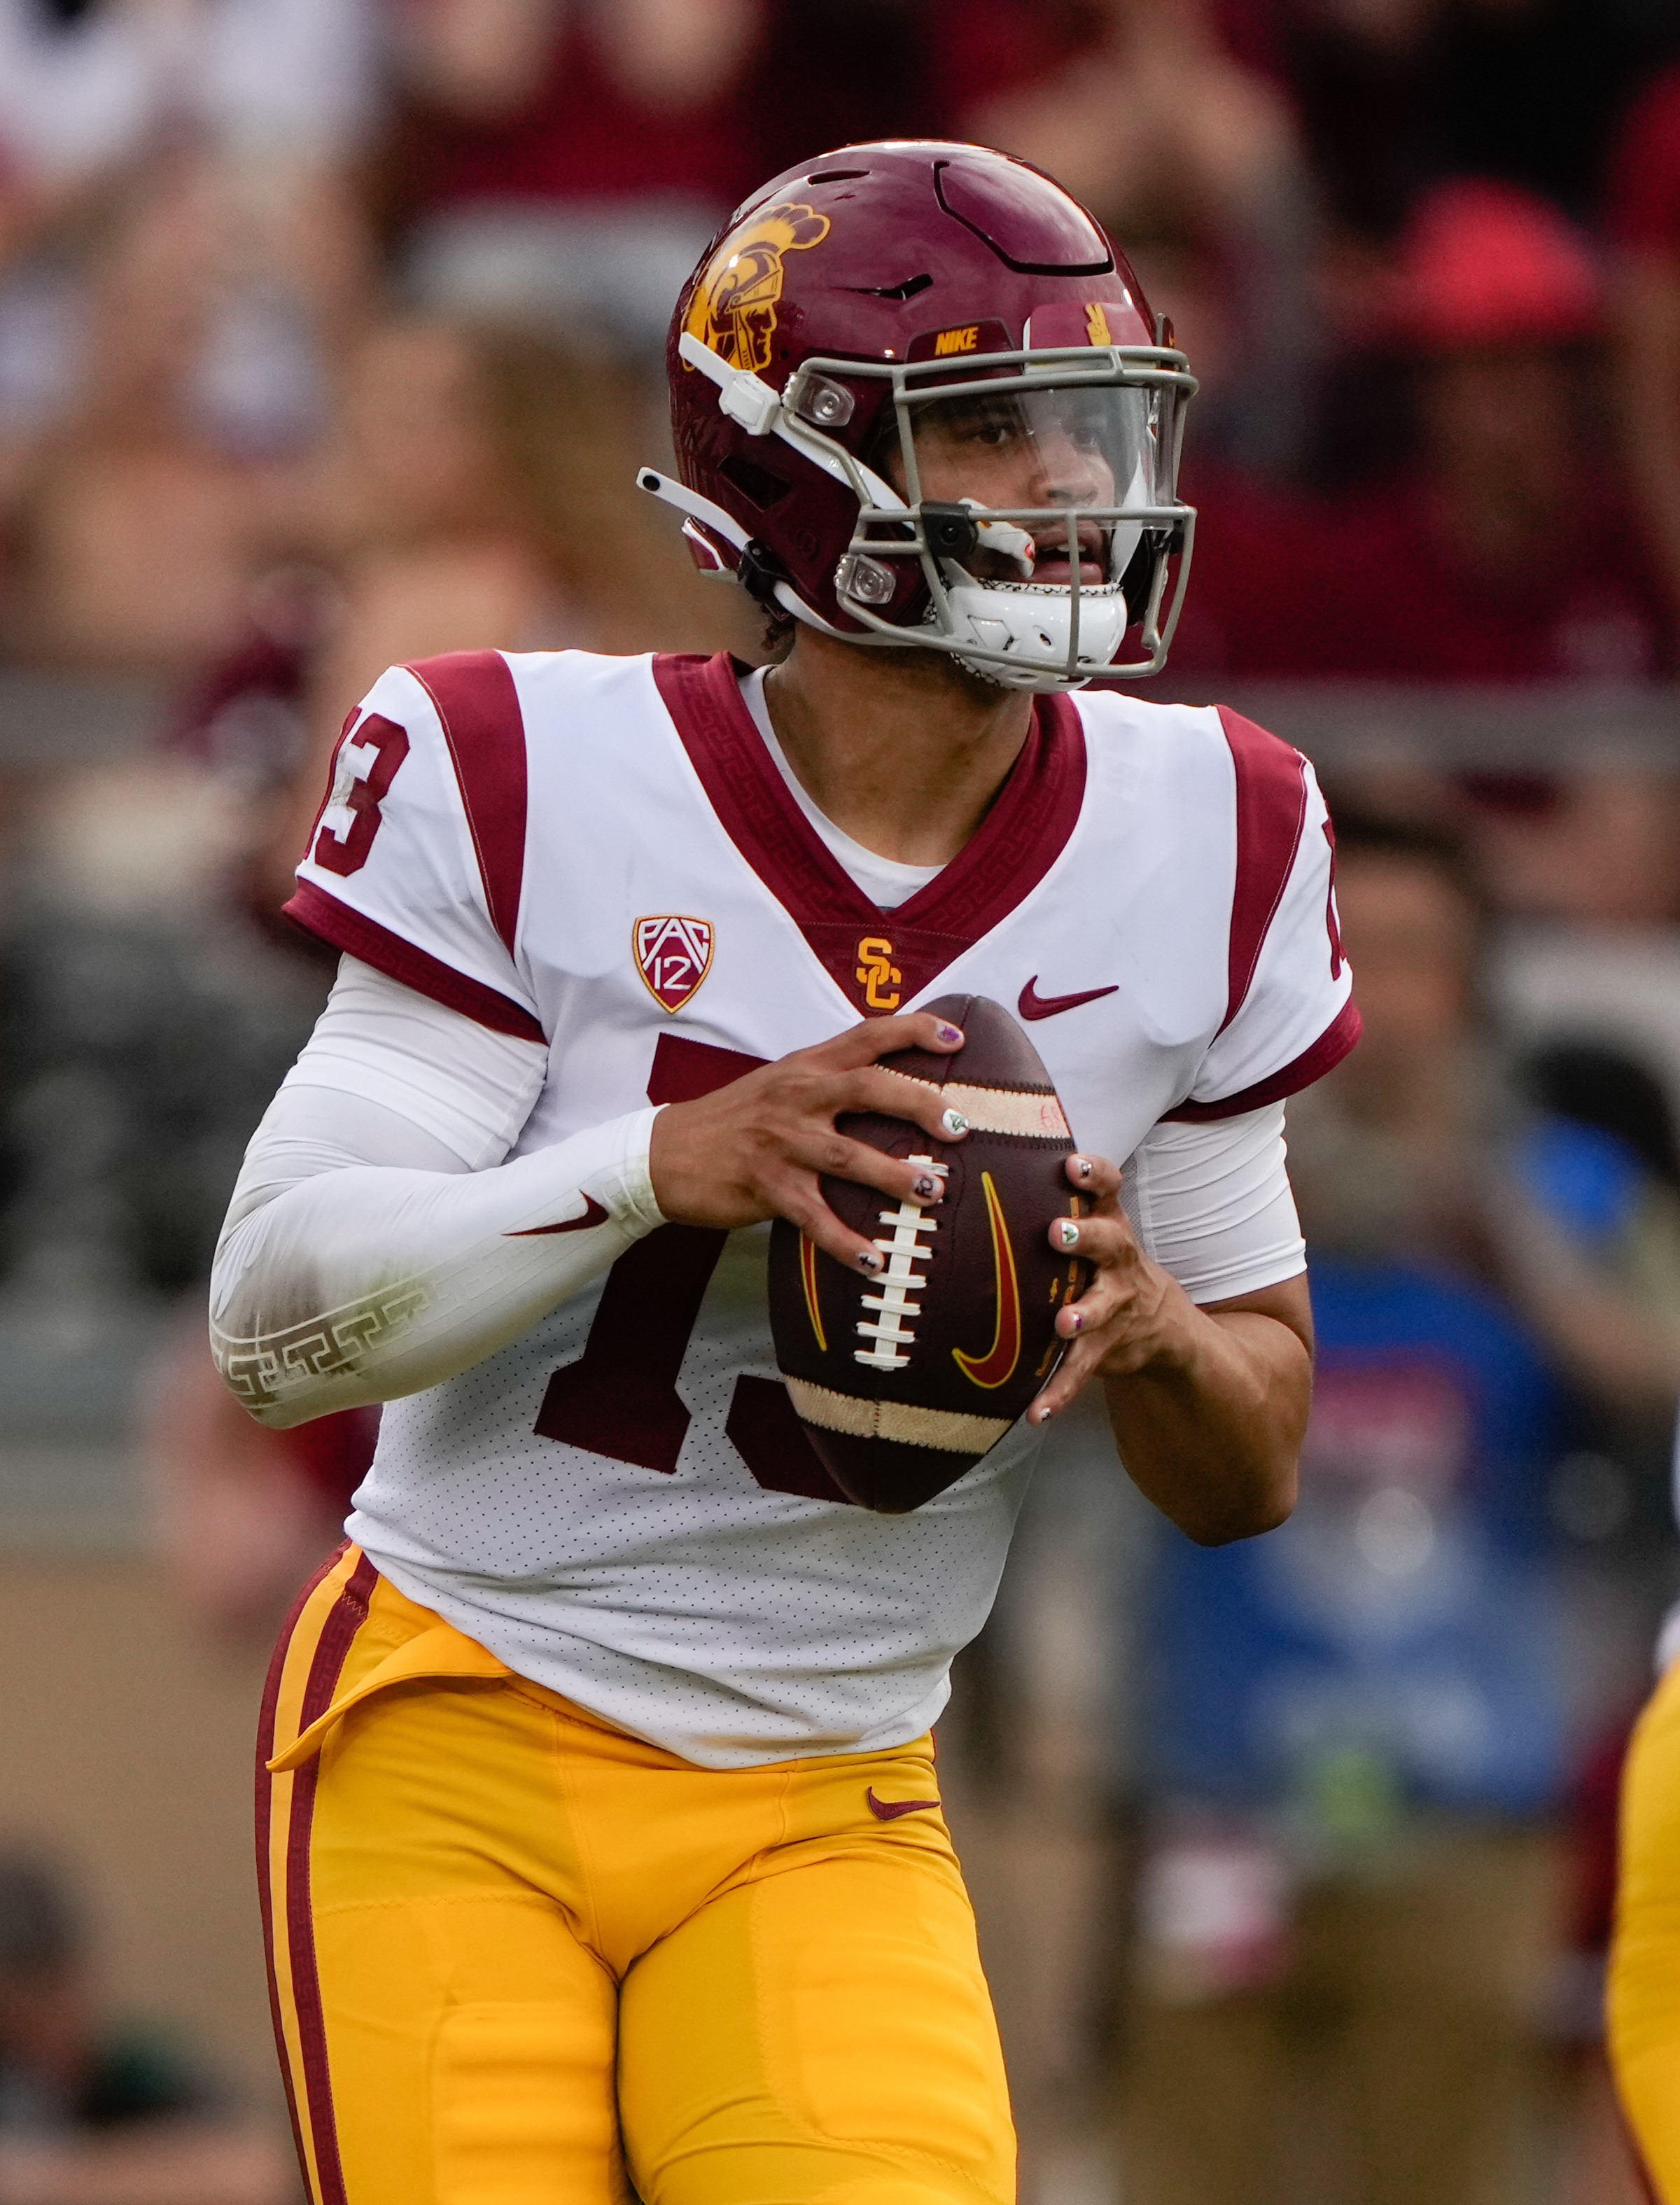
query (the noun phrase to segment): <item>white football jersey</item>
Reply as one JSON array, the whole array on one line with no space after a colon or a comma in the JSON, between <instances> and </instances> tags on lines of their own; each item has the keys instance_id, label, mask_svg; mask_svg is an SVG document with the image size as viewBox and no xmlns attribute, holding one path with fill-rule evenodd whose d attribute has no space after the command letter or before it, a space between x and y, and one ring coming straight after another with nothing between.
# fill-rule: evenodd
<instances>
[{"instance_id":1,"label":"white football jersey","mask_svg":"<svg viewBox=\"0 0 1680 2205\"><path fill-rule=\"evenodd\" d=\"M865 1018L964 993L989 996L1027 1023L1083 1148L1124 1160L1159 1120L1237 1116L1295 1091L1338 1062L1358 1035L1334 914L1330 825L1309 768L1296 752L1225 709L1157 705L1111 692L1038 698L1030 740L977 835L929 883L891 912L869 902L807 819L754 725L730 660L472 652L387 672L347 723L289 912L323 940L486 1025L547 1046L548 1075L515 1156L654 1103L686 1100ZM769 1227L736 1233L665 1225L510 1346L453 1380L391 1404L348 1530L392 1580L527 1676L692 1761L717 1768L889 1746L918 1735L944 1705L949 1663L989 1610L1036 1441L1022 1424L957 1483L909 1517L881 1517L846 1503L807 1445L776 1371L764 1294Z\"/></svg>"}]
</instances>

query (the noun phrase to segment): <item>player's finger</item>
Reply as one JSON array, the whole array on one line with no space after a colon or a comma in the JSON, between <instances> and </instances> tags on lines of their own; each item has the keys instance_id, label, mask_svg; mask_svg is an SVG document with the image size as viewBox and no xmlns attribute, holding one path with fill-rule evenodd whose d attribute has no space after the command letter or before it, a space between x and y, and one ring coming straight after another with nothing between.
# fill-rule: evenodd
<instances>
[{"instance_id":1,"label":"player's finger","mask_svg":"<svg viewBox=\"0 0 1680 2205\"><path fill-rule=\"evenodd\" d=\"M895 1158L838 1133L828 1132L811 1141L795 1144L791 1153L798 1164L831 1177L846 1179L876 1190L894 1200L930 1204L944 1199L945 1166L932 1162Z\"/></svg>"},{"instance_id":2,"label":"player's finger","mask_svg":"<svg viewBox=\"0 0 1680 2205\"><path fill-rule=\"evenodd\" d=\"M1105 1215L1060 1217L1048 1228L1050 1245L1060 1256L1076 1254L1098 1267L1135 1262L1140 1252L1137 1239L1124 1213L1114 1208Z\"/></svg>"},{"instance_id":3,"label":"player's finger","mask_svg":"<svg viewBox=\"0 0 1680 2205\"><path fill-rule=\"evenodd\" d=\"M816 1177L799 1174L792 1178L776 1198L776 1209L818 1247L849 1269L876 1276L885 1268L885 1259L871 1240L847 1228L822 1199Z\"/></svg>"},{"instance_id":4,"label":"player's finger","mask_svg":"<svg viewBox=\"0 0 1680 2205\"><path fill-rule=\"evenodd\" d=\"M1065 1166L1066 1176L1076 1190L1096 1201L1119 1195L1122 1175L1119 1168L1107 1158L1081 1152L1067 1158Z\"/></svg>"},{"instance_id":5,"label":"player's finger","mask_svg":"<svg viewBox=\"0 0 1680 2205\"><path fill-rule=\"evenodd\" d=\"M1057 1414L1072 1401L1096 1373L1103 1352L1101 1343L1094 1339L1077 1342L1066 1351L1053 1376L1026 1412L1030 1424L1038 1425Z\"/></svg>"},{"instance_id":6,"label":"player's finger","mask_svg":"<svg viewBox=\"0 0 1680 2205\"><path fill-rule=\"evenodd\" d=\"M902 1119L920 1127L934 1139L948 1141L964 1138L968 1130L968 1118L945 1098L943 1091L929 1082L904 1075L883 1067L863 1067L850 1072L841 1084L842 1098L834 1105L837 1110L867 1111Z\"/></svg>"},{"instance_id":7,"label":"player's finger","mask_svg":"<svg viewBox=\"0 0 1680 2205\"><path fill-rule=\"evenodd\" d=\"M865 1020L808 1053L839 1069L873 1064L884 1055L912 1048L929 1049L947 1055L963 1047L965 1037L959 1026L930 1013L920 1012Z\"/></svg>"},{"instance_id":8,"label":"player's finger","mask_svg":"<svg viewBox=\"0 0 1680 2205\"><path fill-rule=\"evenodd\" d=\"M1087 1288L1058 1311L1054 1325L1058 1336L1066 1340L1087 1335L1108 1325L1131 1310L1136 1299L1136 1275L1128 1266L1099 1270Z\"/></svg>"}]
</instances>

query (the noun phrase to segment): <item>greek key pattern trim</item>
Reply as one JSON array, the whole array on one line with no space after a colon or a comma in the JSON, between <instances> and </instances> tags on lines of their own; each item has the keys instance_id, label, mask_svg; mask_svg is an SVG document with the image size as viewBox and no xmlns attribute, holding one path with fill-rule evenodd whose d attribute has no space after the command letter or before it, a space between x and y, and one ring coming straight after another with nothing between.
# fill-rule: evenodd
<instances>
[{"instance_id":1,"label":"greek key pattern trim","mask_svg":"<svg viewBox=\"0 0 1680 2205\"><path fill-rule=\"evenodd\" d=\"M211 1350L220 1374L246 1409L255 1414L279 1405L299 1383L355 1370L419 1312L429 1298L422 1282L412 1280L394 1284L341 1309L275 1333L238 1340L211 1328Z\"/></svg>"}]
</instances>

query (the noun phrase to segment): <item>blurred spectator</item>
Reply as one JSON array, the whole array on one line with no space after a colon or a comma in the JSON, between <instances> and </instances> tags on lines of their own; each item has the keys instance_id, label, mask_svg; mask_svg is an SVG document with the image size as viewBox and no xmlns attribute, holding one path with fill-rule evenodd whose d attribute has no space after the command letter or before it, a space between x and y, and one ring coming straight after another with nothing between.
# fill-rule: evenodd
<instances>
[{"instance_id":1,"label":"blurred spectator","mask_svg":"<svg viewBox=\"0 0 1680 2205\"><path fill-rule=\"evenodd\" d=\"M1427 175L1426 120L1435 72L1435 42L1441 0L1283 0L1268 12L1276 19L1275 56L1291 91L1327 214L1339 233L1372 241L1391 238Z\"/></svg>"},{"instance_id":2,"label":"blurred spectator","mask_svg":"<svg viewBox=\"0 0 1680 2205\"><path fill-rule=\"evenodd\" d=\"M1680 778L1673 770L1653 770L1648 762L1618 758L1612 745L1598 752L1588 736L1579 752L1556 754L1554 770L1512 774L1469 773L1454 776L1465 830L1472 836L1490 894L1504 912L1523 919L1570 919L1607 930L1659 929L1680 916Z\"/></svg>"},{"instance_id":3,"label":"blurred spectator","mask_svg":"<svg viewBox=\"0 0 1680 2205\"><path fill-rule=\"evenodd\" d=\"M1487 1276L1488 1211L1500 1203L1497 1097L1477 1008L1479 913L1454 848L1437 835L1347 823L1341 840L1339 897L1367 1029L1362 1050L1317 1093L1291 1106L1291 1166L1311 1251L1319 1374L1295 1518L1268 1538L1211 1553L1168 1534L1155 1592L1149 1773L1156 1839L1143 1870L1126 2103L1128 2195L1144 2205L1285 2205L1309 2187L1369 2205L1457 2205L1521 2195L1521 2152L1541 2071L1535 2017L1555 1945L1557 1858L1546 1830L1565 1774L1564 1689L1544 1495L1557 1445L1558 1397L1531 1329Z\"/></svg>"},{"instance_id":4,"label":"blurred spectator","mask_svg":"<svg viewBox=\"0 0 1680 2205\"><path fill-rule=\"evenodd\" d=\"M362 0L0 0L0 144L10 178L45 194L84 184L151 150L161 137L186 129L294 162L340 158L366 127L373 100L369 13Z\"/></svg>"},{"instance_id":5,"label":"blurred spectator","mask_svg":"<svg viewBox=\"0 0 1680 2205\"><path fill-rule=\"evenodd\" d=\"M407 0L391 8L398 74L408 98L388 163L389 214L401 235L400 259L415 298L450 313L539 316L571 334L581 320L650 362L662 352L673 300L709 237L734 204L780 170L852 140L971 134L965 118L1003 84L1021 82L1051 65L1087 33L1081 0L931 0L914 9L888 0Z\"/></svg>"},{"instance_id":6,"label":"blurred spectator","mask_svg":"<svg viewBox=\"0 0 1680 2205\"><path fill-rule=\"evenodd\" d=\"M1618 252L1624 402L1630 467L1676 611L1680 614L1680 66L1657 79L1634 106L1621 133L1612 166L1607 211L1611 237Z\"/></svg>"},{"instance_id":7,"label":"blurred spectator","mask_svg":"<svg viewBox=\"0 0 1680 2205\"><path fill-rule=\"evenodd\" d=\"M1273 0L1261 4L1270 34L1264 51L1286 76L1333 223L1344 237L1380 243L1395 235L1416 195L1442 176L1472 172L1497 176L1549 197L1582 219L1593 211L1606 147L1617 116L1641 78L1680 44L1671 10L1652 0Z\"/></svg>"},{"instance_id":8,"label":"blurred spectator","mask_svg":"<svg viewBox=\"0 0 1680 2205\"><path fill-rule=\"evenodd\" d=\"M1626 2119L1620 2109L1606 2052L1606 1979L1615 1911L1620 1792L1633 1712L1630 1710L1588 1754L1575 1786L1570 1817L1572 1862L1570 1949L1558 1972L1552 2020L1561 2045L1570 2095L1560 2186L1562 2205L1650 2205L1651 2188L1638 2166Z\"/></svg>"},{"instance_id":9,"label":"blurred spectator","mask_svg":"<svg viewBox=\"0 0 1680 2205\"><path fill-rule=\"evenodd\" d=\"M1316 224L1315 197L1288 105L1268 78L1232 56L1210 0L1182 0L1166 9L1139 0L1101 0L1093 11L1101 38L1039 80L1012 84L969 118L975 135L1043 166L1095 210L1125 247L1157 308L1170 307L1176 332L1202 382L1194 433L1197 448L1269 476L1288 478L1303 459L1316 336L1311 285Z\"/></svg>"},{"instance_id":10,"label":"blurred spectator","mask_svg":"<svg viewBox=\"0 0 1680 2205\"><path fill-rule=\"evenodd\" d=\"M37 659L179 669L229 640L245 580L263 557L274 472L321 431L329 362L371 286L363 224L349 187L350 164L377 105L368 11L358 0L0 0L0 510L16 568L18 596L3 624L10 649Z\"/></svg>"},{"instance_id":11,"label":"blurred spectator","mask_svg":"<svg viewBox=\"0 0 1680 2205\"><path fill-rule=\"evenodd\" d=\"M695 648L748 639L750 608L696 574L665 514L634 487L639 423L632 395L612 362L529 330L414 318L391 320L373 330L352 359L336 437L324 455L313 496L299 508L295 529L339 576L338 611L316 644L300 639L308 663L296 678L275 662L259 673L261 681L299 680L308 738L272 843L264 890L274 909L284 900L344 716L386 666L459 648Z\"/></svg>"},{"instance_id":12,"label":"blurred spectator","mask_svg":"<svg viewBox=\"0 0 1680 2205\"><path fill-rule=\"evenodd\" d=\"M244 588L260 554L262 472L199 431L184 401L211 305L223 207L215 175L194 163L174 159L152 168L137 184L88 272L86 371L72 386L72 404L47 421L17 473L10 521L15 594L6 624L11 651L39 661L163 669L182 669L231 638Z\"/></svg>"},{"instance_id":13,"label":"blurred spectator","mask_svg":"<svg viewBox=\"0 0 1680 2205\"><path fill-rule=\"evenodd\" d=\"M1587 245L1550 209L1508 186L1468 180L1441 187L1420 203L1408 228L1386 301L1386 321L1413 358L1413 452L1387 479L1336 499L1286 500L1234 482L1206 485L1187 610L1173 651L1176 672L1457 681L1647 679L1673 664L1672 617L1600 436L1604 395L1586 373L1602 327L1596 273Z\"/></svg>"},{"instance_id":14,"label":"blurred spectator","mask_svg":"<svg viewBox=\"0 0 1680 2205\"><path fill-rule=\"evenodd\" d=\"M10 2205L286 2205L294 2194L290 2170L275 2137L232 2109L218 2088L151 2024L116 2027L99 2014L81 1925L59 1872L37 1857L15 1852L0 1858L0 2192Z\"/></svg>"},{"instance_id":15,"label":"blurred spectator","mask_svg":"<svg viewBox=\"0 0 1680 2205\"><path fill-rule=\"evenodd\" d=\"M1666 1473L1676 1394L1680 1392L1680 1156L1662 1085L1646 1067L1599 1043L1559 1037L1536 1049L1526 1067L1528 1085L1541 1112L1516 1147L1515 1167L1528 1193L1612 1293L1624 1298L1647 1335L1645 1376L1599 1388L1625 1423L1643 1423L1660 1471Z\"/></svg>"},{"instance_id":16,"label":"blurred spectator","mask_svg":"<svg viewBox=\"0 0 1680 2205\"><path fill-rule=\"evenodd\" d=\"M1554 199L1583 220L1594 212L1607 147L1618 116L1641 79L1680 48L1680 21L1659 0L1449 0L1443 7L1430 124L1439 153L1437 174L1473 170L1504 178Z\"/></svg>"},{"instance_id":17,"label":"blurred spectator","mask_svg":"<svg viewBox=\"0 0 1680 2205\"><path fill-rule=\"evenodd\" d=\"M194 1295L176 1331L147 1373L141 1403L141 1444L151 1480L155 1526L165 1566L191 1617L209 1636L224 1642L252 1642L266 1649L307 1575L341 1542L352 1496L371 1461L380 1420L377 1407L339 1412L284 1433L270 1432L249 1417L217 1374L208 1352L201 1296Z\"/></svg>"},{"instance_id":18,"label":"blurred spectator","mask_svg":"<svg viewBox=\"0 0 1680 2205\"><path fill-rule=\"evenodd\" d=\"M470 0L413 0L392 11L398 69L410 96L393 158L394 210L407 229L402 259L417 298L453 312L541 314L560 326L599 326L651 356L659 351L674 296L722 214L775 165L761 159L764 127L748 95L751 67L768 27L759 0L633 0L631 5L567 7L556 0L507 0L490 9Z\"/></svg>"}]
</instances>

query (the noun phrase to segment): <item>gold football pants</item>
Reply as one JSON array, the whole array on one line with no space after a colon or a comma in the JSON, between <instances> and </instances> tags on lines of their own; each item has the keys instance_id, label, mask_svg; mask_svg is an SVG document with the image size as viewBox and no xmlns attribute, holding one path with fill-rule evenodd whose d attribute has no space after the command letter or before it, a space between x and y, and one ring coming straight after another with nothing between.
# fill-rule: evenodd
<instances>
[{"instance_id":1,"label":"gold football pants","mask_svg":"<svg viewBox=\"0 0 1680 2205\"><path fill-rule=\"evenodd\" d=\"M277 2038L313 2205L998 2205L1013 2196L1013 2143L1002 2063L969 1903L939 1807L930 1744L727 1772L703 1770L623 1733L511 1673L484 1649L401 1595L351 1546L317 1577L281 1637L264 1703L258 1778L258 1853Z\"/></svg>"},{"instance_id":2,"label":"gold football pants","mask_svg":"<svg viewBox=\"0 0 1680 2205\"><path fill-rule=\"evenodd\" d=\"M1663 2205L1680 2205L1680 1667L1679 1663L1670 1667L1635 1727L1624 1779L1618 1893L1609 1986L1609 2042L1618 2089L1648 2173Z\"/></svg>"}]
</instances>

